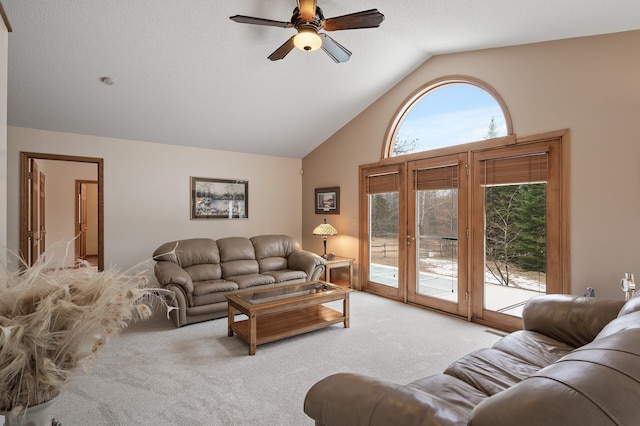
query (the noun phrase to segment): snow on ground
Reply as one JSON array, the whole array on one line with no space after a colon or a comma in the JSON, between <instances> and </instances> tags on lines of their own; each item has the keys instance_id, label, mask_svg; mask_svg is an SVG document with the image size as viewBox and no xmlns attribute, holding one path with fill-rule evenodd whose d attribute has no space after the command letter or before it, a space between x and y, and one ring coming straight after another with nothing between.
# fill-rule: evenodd
<instances>
[{"instance_id":1,"label":"snow on ground","mask_svg":"<svg viewBox=\"0 0 640 426\"><path fill-rule=\"evenodd\" d=\"M442 276L457 276L457 263L447 259L428 258L419 260L426 266L429 273L431 273ZM510 272L510 285L519 288L545 293L546 291L546 284L540 281L528 278L513 272ZM491 284L500 285L499 281L493 276L489 270L485 266L485 284Z\"/></svg>"}]
</instances>

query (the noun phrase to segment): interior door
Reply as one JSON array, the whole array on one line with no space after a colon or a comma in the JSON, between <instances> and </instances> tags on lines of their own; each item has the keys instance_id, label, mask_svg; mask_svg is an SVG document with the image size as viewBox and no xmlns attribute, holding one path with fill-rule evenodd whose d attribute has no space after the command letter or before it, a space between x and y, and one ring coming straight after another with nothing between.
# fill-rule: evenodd
<instances>
[{"instance_id":1,"label":"interior door","mask_svg":"<svg viewBox=\"0 0 640 426\"><path fill-rule=\"evenodd\" d=\"M468 202L467 153L448 156L409 162L408 167L407 191L408 197L408 231L407 237L408 253L408 301L462 316L468 316L468 256L467 218Z\"/></svg>"},{"instance_id":2,"label":"interior door","mask_svg":"<svg viewBox=\"0 0 640 426\"><path fill-rule=\"evenodd\" d=\"M76 180L76 197L77 201L76 210L76 217L75 221L76 225L76 251L75 258L87 261L94 266L97 260L98 252L98 199L97 195L98 189L98 181L90 181Z\"/></svg>"},{"instance_id":3,"label":"interior door","mask_svg":"<svg viewBox=\"0 0 640 426\"><path fill-rule=\"evenodd\" d=\"M45 252L46 248L46 178L44 173L40 172L39 175L39 234L40 238L39 249L39 255L41 255Z\"/></svg>"},{"instance_id":4,"label":"interior door","mask_svg":"<svg viewBox=\"0 0 640 426\"><path fill-rule=\"evenodd\" d=\"M39 221L40 217L38 213L39 209L40 194L39 187L39 169L36 161L31 160L29 166L29 198L30 204L29 209L30 213L29 230L29 256L27 257L30 265L33 265L36 261L41 251L40 244Z\"/></svg>"}]
</instances>

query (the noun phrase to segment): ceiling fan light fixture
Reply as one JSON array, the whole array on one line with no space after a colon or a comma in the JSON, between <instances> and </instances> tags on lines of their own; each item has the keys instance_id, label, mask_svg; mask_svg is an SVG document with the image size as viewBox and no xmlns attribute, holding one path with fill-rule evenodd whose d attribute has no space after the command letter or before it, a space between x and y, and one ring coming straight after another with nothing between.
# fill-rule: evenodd
<instances>
[{"instance_id":1,"label":"ceiling fan light fixture","mask_svg":"<svg viewBox=\"0 0 640 426\"><path fill-rule=\"evenodd\" d=\"M294 38L294 45L299 49L305 51L313 51L319 49L322 45L322 40L318 34L312 29L306 28L302 28L298 30L298 34Z\"/></svg>"}]
</instances>

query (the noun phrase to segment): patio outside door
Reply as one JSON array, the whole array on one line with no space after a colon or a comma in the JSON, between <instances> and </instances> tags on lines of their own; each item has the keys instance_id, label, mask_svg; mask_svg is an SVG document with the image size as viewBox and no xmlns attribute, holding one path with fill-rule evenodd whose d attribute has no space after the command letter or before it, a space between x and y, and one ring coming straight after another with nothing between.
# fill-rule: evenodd
<instances>
[{"instance_id":1,"label":"patio outside door","mask_svg":"<svg viewBox=\"0 0 640 426\"><path fill-rule=\"evenodd\" d=\"M407 237L408 255L408 301L462 316L468 316L468 300L467 285L468 279L467 208L468 204L467 187L467 154L463 153L444 157L408 162L408 233Z\"/></svg>"}]
</instances>

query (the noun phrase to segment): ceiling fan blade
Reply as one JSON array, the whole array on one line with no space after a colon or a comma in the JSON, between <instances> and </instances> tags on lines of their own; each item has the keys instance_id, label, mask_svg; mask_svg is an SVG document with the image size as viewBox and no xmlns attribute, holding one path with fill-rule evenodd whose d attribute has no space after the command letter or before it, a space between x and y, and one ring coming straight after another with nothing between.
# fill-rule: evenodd
<instances>
[{"instance_id":1,"label":"ceiling fan blade","mask_svg":"<svg viewBox=\"0 0 640 426\"><path fill-rule=\"evenodd\" d=\"M304 20L311 21L315 20L316 8L316 0L297 0L300 15Z\"/></svg>"},{"instance_id":2,"label":"ceiling fan blade","mask_svg":"<svg viewBox=\"0 0 640 426\"><path fill-rule=\"evenodd\" d=\"M293 36L289 39L282 45L271 54L268 58L272 61L280 60L284 58L294 47L294 42L293 40L295 36Z\"/></svg>"},{"instance_id":3,"label":"ceiling fan blade","mask_svg":"<svg viewBox=\"0 0 640 426\"><path fill-rule=\"evenodd\" d=\"M272 26L284 28L290 28L294 25L290 22L278 21L266 19L247 16L239 15L235 15L230 17L231 20L238 23L252 24L257 25Z\"/></svg>"},{"instance_id":4,"label":"ceiling fan blade","mask_svg":"<svg viewBox=\"0 0 640 426\"><path fill-rule=\"evenodd\" d=\"M345 30L349 29L370 28L378 27L384 20L384 15L376 9L369 10L341 16L326 19L323 23L323 28L327 31Z\"/></svg>"},{"instance_id":5,"label":"ceiling fan blade","mask_svg":"<svg viewBox=\"0 0 640 426\"><path fill-rule=\"evenodd\" d=\"M322 49L337 63L347 62L349 60L352 53L329 36L323 33L318 34L322 39Z\"/></svg>"}]
</instances>

